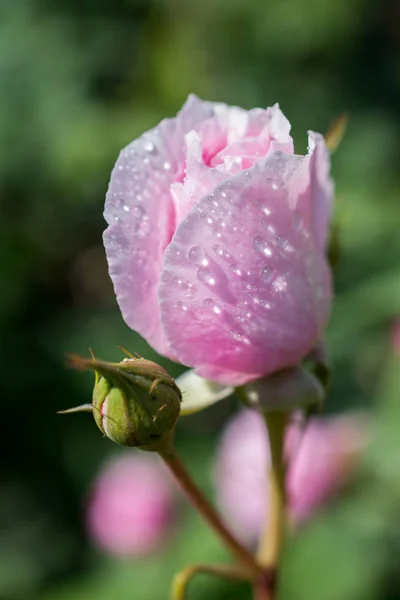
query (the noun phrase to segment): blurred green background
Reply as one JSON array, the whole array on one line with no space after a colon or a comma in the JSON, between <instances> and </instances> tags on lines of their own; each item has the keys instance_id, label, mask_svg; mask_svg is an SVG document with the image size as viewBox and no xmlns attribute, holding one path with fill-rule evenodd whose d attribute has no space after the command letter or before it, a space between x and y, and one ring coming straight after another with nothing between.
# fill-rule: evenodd
<instances>
[{"instance_id":1,"label":"blurred green background","mask_svg":"<svg viewBox=\"0 0 400 600\"><path fill-rule=\"evenodd\" d=\"M183 503L174 538L154 556L136 562L106 557L92 548L83 528L83 509L88 488L104 457L119 450L99 434L90 416L56 417L55 411L89 401L93 379L65 369L65 354L69 351L87 354L89 345L100 358L119 359L118 344L149 357L155 356L121 320L108 276L101 238L105 224L101 214L109 176L119 150L140 133L178 110L191 91L209 99L247 107L268 106L278 101L291 122L297 153L305 152L307 128L324 132L341 111L347 110L351 119L344 142L332 159L337 192L336 218L341 225L341 260L335 272L336 299L328 334L335 375L326 410L368 407L375 413L376 434L357 481L344 498L294 539L285 556L282 598L304 600L400 599L400 399L399 366L388 359L388 334L400 307L400 4L395 0L200 0L1 0L0 5L0 333L2 456L0 491L0 600L110 600L149 600L165 598L173 573L190 562L225 559L224 550ZM180 423L177 439L185 459L205 489L212 493L211 466L221 426L237 408L232 399ZM200 579L192 588L193 599L251 598L249 588ZM172 364L170 373L177 375L181 370Z\"/></svg>"}]
</instances>

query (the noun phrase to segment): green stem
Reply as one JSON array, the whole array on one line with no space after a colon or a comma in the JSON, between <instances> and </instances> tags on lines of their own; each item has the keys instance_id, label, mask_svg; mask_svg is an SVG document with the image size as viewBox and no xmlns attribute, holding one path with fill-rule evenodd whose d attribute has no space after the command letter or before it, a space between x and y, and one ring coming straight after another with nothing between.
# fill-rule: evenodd
<instances>
[{"instance_id":1,"label":"green stem","mask_svg":"<svg viewBox=\"0 0 400 600\"><path fill-rule=\"evenodd\" d=\"M213 507L197 486L187 471L175 450L171 447L158 451L161 457L170 469L181 488L192 504L200 513L220 538L231 553L249 572L254 577L258 576L263 572L256 560L248 550L243 546L237 540L226 527Z\"/></svg>"},{"instance_id":2,"label":"green stem","mask_svg":"<svg viewBox=\"0 0 400 600\"><path fill-rule=\"evenodd\" d=\"M171 600L185 600L187 597L187 588L193 577L199 574L207 574L212 576L219 577L233 581L245 581L251 579L252 577L251 573L246 569L224 565L208 565L200 564L187 567L181 571L174 577L171 593Z\"/></svg>"},{"instance_id":3,"label":"green stem","mask_svg":"<svg viewBox=\"0 0 400 600\"><path fill-rule=\"evenodd\" d=\"M267 519L261 535L257 557L260 564L270 569L276 569L278 565L281 552L284 540L286 525L286 509L285 475L284 444L285 430L288 413L278 411L270 412L265 410L264 415L268 431L271 456L271 464L269 476L269 507Z\"/></svg>"}]
</instances>

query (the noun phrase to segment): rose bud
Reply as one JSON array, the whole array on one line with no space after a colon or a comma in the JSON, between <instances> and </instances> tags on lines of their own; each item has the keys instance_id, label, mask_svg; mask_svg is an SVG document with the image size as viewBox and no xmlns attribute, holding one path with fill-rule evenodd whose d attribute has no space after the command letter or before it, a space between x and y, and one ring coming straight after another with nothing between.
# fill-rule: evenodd
<instances>
[{"instance_id":1,"label":"rose bud","mask_svg":"<svg viewBox=\"0 0 400 600\"><path fill-rule=\"evenodd\" d=\"M91 487L86 510L86 521L88 533L94 544L110 554L133 557L143 555L156 550L165 539L173 520L174 504L174 491L172 481L160 461L150 454L132 453L119 455L107 461L102 467Z\"/></svg>"},{"instance_id":2,"label":"rose bud","mask_svg":"<svg viewBox=\"0 0 400 600\"><path fill-rule=\"evenodd\" d=\"M161 367L155 363L142 358L127 358L119 363L111 363L95 359L90 360L73 355L70 359L71 366L78 369L95 371L95 383L91 405L86 405L60 412L65 413L91 410L101 432L117 444L149 450L157 450L172 434L180 412L181 393L172 377Z\"/></svg>"},{"instance_id":3,"label":"rose bud","mask_svg":"<svg viewBox=\"0 0 400 600\"><path fill-rule=\"evenodd\" d=\"M129 326L141 334L156 351L195 369L197 375L229 387L242 385L301 362L323 337L331 305L331 276L326 254L333 195L329 154L322 135L310 131L307 155L295 154L288 121L276 104L271 108L250 110L209 102L191 96L175 118L166 119L122 150L111 175L104 212L108 225L104 238L109 269L122 315Z\"/></svg>"}]
</instances>

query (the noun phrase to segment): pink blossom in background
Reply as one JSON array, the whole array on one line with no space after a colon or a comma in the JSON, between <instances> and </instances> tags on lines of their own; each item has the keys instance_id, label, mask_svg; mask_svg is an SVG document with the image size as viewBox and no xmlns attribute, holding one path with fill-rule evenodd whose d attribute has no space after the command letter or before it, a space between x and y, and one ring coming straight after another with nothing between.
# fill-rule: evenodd
<instances>
[{"instance_id":1,"label":"pink blossom in background","mask_svg":"<svg viewBox=\"0 0 400 600\"><path fill-rule=\"evenodd\" d=\"M350 414L346 416L313 419L302 435L299 424L289 425L286 441L286 449L289 460L287 483L289 512L295 524L309 517L331 497L343 484L348 478L356 458L365 446L368 436L364 417L358 414ZM215 476L218 503L225 519L245 542L250 543L257 539L268 507L266 505L267 476L270 460L268 442L265 426L261 416L256 411L246 410L236 415L228 424L222 436L217 458Z\"/></svg>"},{"instance_id":2,"label":"pink blossom in background","mask_svg":"<svg viewBox=\"0 0 400 600\"><path fill-rule=\"evenodd\" d=\"M322 334L329 314L331 299L330 273L325 256L333 189L329 174L329 157L322 135L309 133L309 153L305 156L294 154L289 122L278 107L249 110L208 102L191 95L176 118L167 119L123 149L112 172L105 209L108 226L104 238L110 273L122 313L128 325L137 331L159 352L195 369L198 375L228 385L239 385L299 362L316 344Z\"/></svg>"},{"instance_id":3,"label":"pink blossom in background","mask_svg":"<svg viewBox=\"0 0 400 600\"><path fill-rule=\"evenodd\" d=\"M147 454L134 453L124 454L112 459L103 466L92 486L87 507L86 520L88 533L95 545L108 553L123 556L143 555L155 550L164 539L171 523L174 501L173 487L168 475L156 456Z\"/></svg>"}]
</instances>

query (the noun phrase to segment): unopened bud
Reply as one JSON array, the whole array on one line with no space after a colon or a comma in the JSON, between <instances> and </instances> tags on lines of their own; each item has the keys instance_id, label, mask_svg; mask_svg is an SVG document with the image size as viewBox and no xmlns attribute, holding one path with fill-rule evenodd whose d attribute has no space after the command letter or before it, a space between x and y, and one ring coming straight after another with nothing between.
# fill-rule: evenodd
<instances>
[{"instance_id":1,"label":"unopened bud","mask_svg":"<svg viewBox=\"0 0 400 600\"><path fill-rule=\"evenodd\" d=\"M73 368L95 371L95 383L92 404L63 411L65 413L92 410L95 421L102 433L117 444L149 450L155 450L171 436L180 413L181 393L174 380L162 367L153 362L140 358L130 357L119 363L111 363L95 359L87 359L72 355L69 362Z\"/></svg>"}]
</instances>

